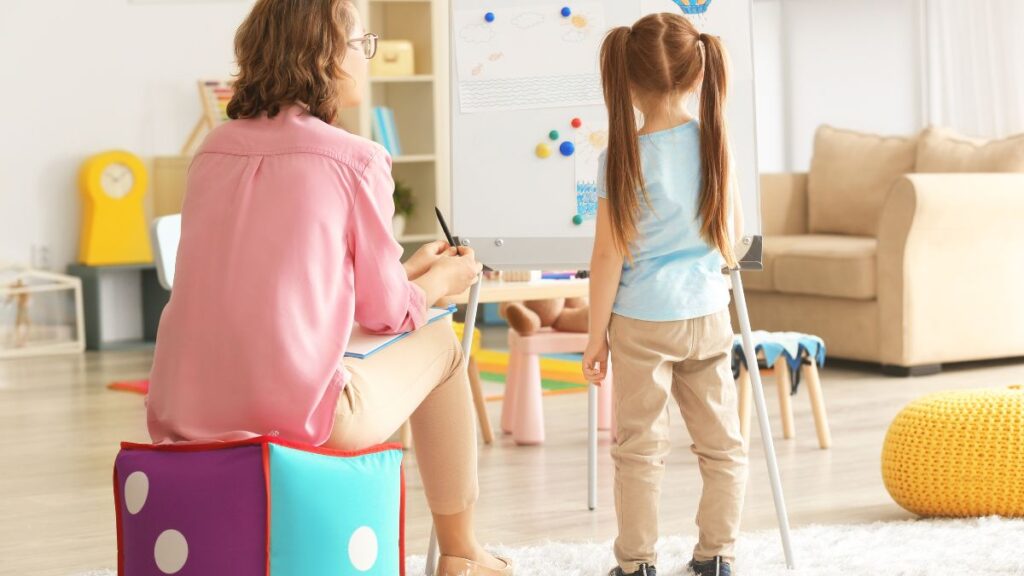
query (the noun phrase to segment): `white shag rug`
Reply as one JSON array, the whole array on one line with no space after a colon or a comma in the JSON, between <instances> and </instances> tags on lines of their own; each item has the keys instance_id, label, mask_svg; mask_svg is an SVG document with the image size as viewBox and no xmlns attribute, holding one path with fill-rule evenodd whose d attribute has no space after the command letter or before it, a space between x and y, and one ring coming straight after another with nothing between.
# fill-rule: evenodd
<instances>
[{"instance_id":1,"label":"white shag rug","mask_svg":"<svg viewBox=\"0 0 1024 576\"><path fill-rule=\"evenodd\" d=\"M745 576L971 576L1024 575L1024 521L992 517L966 520L923 520L855 525L825 525L804 527L792 530L796 570L786 570L779 534L775 530L743 534L739 540L736 573ZM531 547L493 547L496 553L510 557L515 563L517 576L604 576L614 564L610 543L576 543L551 542ZM663 537L659 543L658 573L663 576L683 576L695 542L694 536ZM407 576L423 575L424 557L415 556L408 559ZM78 576L114 576L112 571L87 572Z\"/></svg>"}]
</instances>

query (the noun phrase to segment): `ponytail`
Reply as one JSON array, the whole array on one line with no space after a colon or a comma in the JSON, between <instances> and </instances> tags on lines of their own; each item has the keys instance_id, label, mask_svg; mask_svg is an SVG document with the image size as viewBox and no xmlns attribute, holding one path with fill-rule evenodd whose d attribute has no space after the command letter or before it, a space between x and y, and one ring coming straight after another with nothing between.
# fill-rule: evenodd
<instances>
[{"instance_id":1,"label":"ponytail","mask_svg":"<svg viewBox=\"0 0 1024 576\"><path fill-rule=\"evenodd\" d=\"M699 40L704 47L704 72L700 95L700 134L702 186L699 202L699 212L702 220L701 235L708 244L716 247L721 253L730 269L737 265L729 232L730 184L730 159L724 112L724 108L727 91L727 68L724 49L719 38L701 32Z\"/></svg>"},{"instance_id":2,"label":"ponytail","mask_svg":"<svg viewBox=\"0 0 1024 576\"><path fill-rule=\"evenodd\" d=\"M618 251L632 261L629 245L636 235L639 212L639 192L646 194L641 162L637 128L631 93L629 62L629 43L632 29L624 26L613 29L606 38L601 49L601 73L604 95L609 117L609 143L606 156L607 162L605 179L610 211L613 239Z\"/></svg>"}]
</instances>

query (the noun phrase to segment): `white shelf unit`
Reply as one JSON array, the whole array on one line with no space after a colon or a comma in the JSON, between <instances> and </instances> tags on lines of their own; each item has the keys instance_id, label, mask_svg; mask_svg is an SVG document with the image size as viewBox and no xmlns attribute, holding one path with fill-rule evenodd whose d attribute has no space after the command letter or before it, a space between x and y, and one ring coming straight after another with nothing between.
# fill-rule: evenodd
<instances>
[{"instance_id":1,"label":"white shelf unit","mask_svg":"<svg viewBox=\"0 0 1024 576\"><path fill-rule=\"evenodd\" d=\"M378 34L382 40L410 40L414 46L415 75L371 78L361 107L343 114L342 122L346 128L366 137L371 137L371 114L373 106L387 106L393 110L402 154L393 158L393 177L411 188L415 201L414 213L407 220L405 234L398 239L403 244L420 243L443 237L432 210L435 205L450 214L449 113L448 0L355 0L368 31Z\"/></svg>"}]
</instances>

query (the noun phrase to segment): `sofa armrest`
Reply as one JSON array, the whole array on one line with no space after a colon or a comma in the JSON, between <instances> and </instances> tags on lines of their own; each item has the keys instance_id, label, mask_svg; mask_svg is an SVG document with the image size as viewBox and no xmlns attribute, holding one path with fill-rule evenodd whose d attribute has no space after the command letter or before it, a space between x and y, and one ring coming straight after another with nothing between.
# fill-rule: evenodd
<instances>
[{"instance_id":1,"label":"sofa armrest","mask_svg":"<svg viewBox=\"0 0 1024 576\"><path fill-rule=\"evenodd\" d=\"M888 196L880 222L878 242L878 291L880 322L880 356L884 364L906 366L1024 355L1024 174L914 174L901 178Z\"/></svg>"},{"instance_id":2,"label":"sofa armrest","mask_svg":"<svg viewBox=\"0 0 1024 576\"><path fill-rule=\"evenodd\" d=\"M807 180L807 173L772 173L760 175L760 184L763 235L795 235L808 233Z\"/></svg>"}]
</instances>

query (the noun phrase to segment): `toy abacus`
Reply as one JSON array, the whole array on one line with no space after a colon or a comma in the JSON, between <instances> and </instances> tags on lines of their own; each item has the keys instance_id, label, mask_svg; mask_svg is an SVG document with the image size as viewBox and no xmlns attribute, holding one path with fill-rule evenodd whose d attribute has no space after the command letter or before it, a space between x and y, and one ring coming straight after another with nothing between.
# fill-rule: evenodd
<instances>
[{"instance_id":1,"label":"toy abacus","mask_svg":"<svg viewBox=\"0 0 1024 576\"><path fill-rule=\"evenodd\" d=\"M200 97L203 109L203 113L182 149L182 155L191 155L201 141L203 135L221 124L228 121L227 107L234 94L233 82L229 80L199 80L198 85Z\"/></svg>"}]
</instances>

